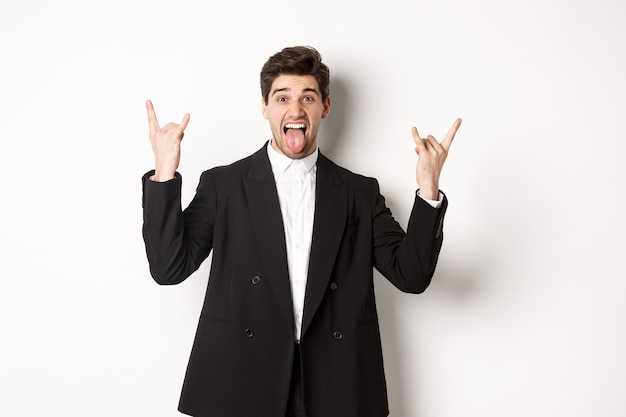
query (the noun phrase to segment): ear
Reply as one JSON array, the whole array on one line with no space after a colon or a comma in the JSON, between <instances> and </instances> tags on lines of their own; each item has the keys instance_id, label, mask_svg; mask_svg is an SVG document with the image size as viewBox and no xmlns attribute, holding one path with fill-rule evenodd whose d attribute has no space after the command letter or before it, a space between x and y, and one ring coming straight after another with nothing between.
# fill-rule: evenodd
<instances>
[{"instance_id":1,"label":"ear","mask_svg":"<svg viewBox=\"0 0 626 417\"><path fill-rule=\"evenodd\" d=\"M330 111L331 107L331 100L328 96L323 104L323 110L321 118L324 119L327 117Z\"/></svg>"},{"instance_id":2,"label":"ear","mask_svg":"<svg viewBox=\"0 0 626 417\"><path fill-rule=\"evenodd\" d=\"M262 96L262 112L265 119L269 119L269 117L267 111L267 105L264 98Z\"/></svg>"}]
</instances>

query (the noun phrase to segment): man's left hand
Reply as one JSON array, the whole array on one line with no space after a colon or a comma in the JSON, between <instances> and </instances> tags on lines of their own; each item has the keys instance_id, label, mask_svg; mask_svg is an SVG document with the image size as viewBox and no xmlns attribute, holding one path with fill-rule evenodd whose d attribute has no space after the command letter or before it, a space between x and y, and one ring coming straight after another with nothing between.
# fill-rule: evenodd
<instances>
[{"instance_id":1,"label":"man's left hand","mask_svg":"<svg viewBox=\"0 0 626 417\"><path fill-rule=\"evenodd\" d=\"M412 128L412 134L416 145L415 151L418 155L418 160L416 168L416 180L420 189L420 196L427 199L434 200L438 200L439 192L439 178L451 144L461 123L460 117L454 123L442 141L438 142L432 135L422 138L415 127Z\"/></svg>"}]
</instances>

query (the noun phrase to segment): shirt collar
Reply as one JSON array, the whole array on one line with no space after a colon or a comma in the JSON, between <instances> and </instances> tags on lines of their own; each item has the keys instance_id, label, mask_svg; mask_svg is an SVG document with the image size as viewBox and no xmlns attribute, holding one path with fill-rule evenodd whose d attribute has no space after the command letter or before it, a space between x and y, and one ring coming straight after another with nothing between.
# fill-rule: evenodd
<instances>
[{"instance_id":1,"label":"shirt collar","mask_svg":"<svg viewBox=\"0 0 626 417\"><path fill-rule=\"evenodd\" d=\"M267 151L271 166L274 174L283 174L289 167L294 161L294 160L275 150L272 146L270 140L267 145ZM306 157L299 160L305 164L307 172L310 172L315 165L317 161L319 152L318 148L316 147L315 151Z\"/></svg>"}]
</instances>

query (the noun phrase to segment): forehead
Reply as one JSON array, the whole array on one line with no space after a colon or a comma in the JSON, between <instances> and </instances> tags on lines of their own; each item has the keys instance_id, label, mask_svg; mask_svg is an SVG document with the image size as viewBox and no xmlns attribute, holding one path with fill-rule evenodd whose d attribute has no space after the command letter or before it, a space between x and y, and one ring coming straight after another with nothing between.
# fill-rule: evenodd
<instances>
[{"instance_id":1,"label":"forehead","mask_svg":"<svg viewBox=\"0 0 626 417\"><path fill-rule=\"evenodd\" d=\"M296 93L305 91L309 92L314 91L318 93L320 92L317 80L313 75L299 75L281 74L274 79L269 93L272 94L279 91L292 92Z\"/></svg>"}]
</instances>

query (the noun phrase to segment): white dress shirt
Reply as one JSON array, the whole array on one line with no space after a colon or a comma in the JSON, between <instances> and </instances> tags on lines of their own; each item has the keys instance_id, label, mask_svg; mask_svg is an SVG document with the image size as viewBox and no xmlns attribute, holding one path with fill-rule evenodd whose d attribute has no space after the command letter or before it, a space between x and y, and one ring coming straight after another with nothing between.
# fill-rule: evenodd
<instances>
[{"instance_id":1,"label":"white dress shirt","mask_svg":"<svg viewBox=\"0 0 626 417\"><path fill-rule=\"evenodd\" d=\"M284 227L289 277L293 304L293 309L295 324L295 340L300 340L312 237L315 206L315 198L318 149L308 156L299 160L293 160L275 150L270 143L266 146L276 185ZM444 195L439 192L439 201L430 200L420 197L437 209L441 204Z\"/></svg>"},{"instance_id":2,"label":"white dress shirt","mask_svg":"<svg viewBox=\"0 0 626 417\"><path fill-rule=\"evenodd\" d=\"M295 340L300 340L305 295L312 238L315 201L316 177L318 152L317 148L311 155L299 160L293 160L278 152L268 143L268 154L275 180L280 205L284 228L289 276L290 280L295 324Z\"/></svg>"}]
</instances>

